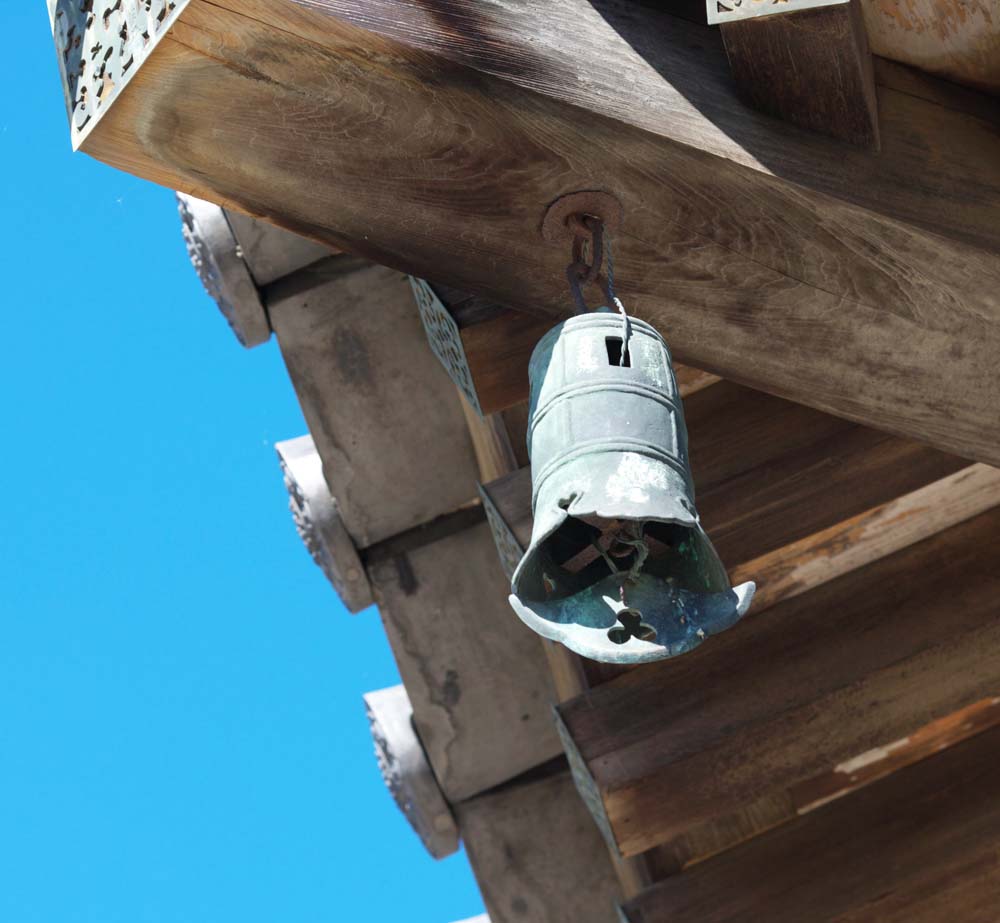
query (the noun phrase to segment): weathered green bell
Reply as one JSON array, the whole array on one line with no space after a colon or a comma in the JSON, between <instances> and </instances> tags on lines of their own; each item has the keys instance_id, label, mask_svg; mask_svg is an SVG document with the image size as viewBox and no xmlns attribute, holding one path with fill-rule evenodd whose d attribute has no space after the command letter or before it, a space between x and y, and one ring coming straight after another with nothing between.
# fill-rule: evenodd
<instances>
[{"instance_id":1,"label":"weathered green bell","mask_svg":"<svg viewBox=\"0 0 1000 923\"><path fill-rule=\"evenodd\" d=\"M518 616L535 631L588 658L605 662L636 663L671 657L695 648L706 636L728 629L747 611L756 586L751 582L732 589L726 571L699 522L688 460L687 433L668 346L654 328L638 319L627 322L606 308L569 319L545 334L530 359L530 408L528 446L532 467L534 521L531 542L513 575L511 602Z\"/></svg>"}]
</instances>

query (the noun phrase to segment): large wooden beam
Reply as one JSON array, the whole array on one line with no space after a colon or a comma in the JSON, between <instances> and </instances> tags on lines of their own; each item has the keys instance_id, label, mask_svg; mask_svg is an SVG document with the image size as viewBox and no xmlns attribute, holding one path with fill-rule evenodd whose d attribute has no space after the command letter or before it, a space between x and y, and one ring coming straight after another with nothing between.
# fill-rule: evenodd
<instances>
[{"instance_id":1,"label":"large wooden beam","mask_svg":"<svg viewBox=\"0 0 1000 923\"><path fill-rule=\"evenodd\" d=\"M385 629L413 708L415 726L443 790L451 803L461 801L509 780L559 755L561 747L551 719L552 686L544 655L536 635L518 621L507 603L507 584L497 562L491 535L480 510L472 508L425 529L400 536L366 550L369 578Z\"/></svg>"},{"instance_id":2,"label":"large wooden beam","mask_svg":"<svg viewBox=\"0 0 1000 923\"><path fill-rule=\"evenodd\" d=\"M995 615L1000 584L1000 555L992 538L1000 526L1000 511L995 509L885 559L769 609L681 659L629 673L560 708L565 739L578 782L612 840L626 856L654 847L705 823L765 801L784 803L788 817L810 808L907 762L928 756L922 730L961 709L986 706L1000 694L1000 635Z\"/></svg>"},{"instance_id":3,"label":"large wooden beam","mask_svg":"<svg viewBox=\"0 0 1000 923\"><path fill-rule=\"evenodd\" d=\"M728 923L738 920L874 923L934 923L950 919L966 923L991 923L997 918L1000 872L997 849L1000 827L1000 729L993 729L836 803L659 884L623 906L622 919L628 923Z\"/></svg>"},{"instance_id":4,"label":"large wooden beam","mask_svg":"<svg viewBox=\"0 0 1000 923\"><path fill-rule=\"evenodd\" d=\"M406 279L397 272L347 256L337 256L314 264L265 287L262 299L323 465L323 472L344 524L360 550L454 510L475 498L478 469L459 400L448 378L426 346L418 314Z\"/></svg>"},{"instance_id":5,"label":"large wooden beam","mask_svg":"<svg viewBox=\"0 0 1000 923\"><path fill-rule=\"evenodd\" d=\"M82 148L100 159L160 182L273 219L290 229L525 310L558 314L568 309L562 248L542 245L537 229L548 203L565 192L602 187L621 199L627 220L615 244L620 291L635 312L664 330L682 361L892 432L905 433L980 460L1000 462L999 387L995 358L1000 346L1000 211L1000 142L994 124L977 115L885 86L880 90L881 155L853 150L755 113L735 98L721 46L703 29L618 0L482 5L337 2L177 1L151 54L130 64L128 88L102 105L76 138ZM69 71L80 56L68 46Z\"/></svg>"}]
</instances>

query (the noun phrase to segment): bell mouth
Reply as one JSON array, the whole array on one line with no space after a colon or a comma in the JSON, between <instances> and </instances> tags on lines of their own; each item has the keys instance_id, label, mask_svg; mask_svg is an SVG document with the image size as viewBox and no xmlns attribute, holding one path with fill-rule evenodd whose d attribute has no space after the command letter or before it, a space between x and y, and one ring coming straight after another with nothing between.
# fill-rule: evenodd
<instances>
[{"instance_id":1,"label":"bell mouth","mask_svg":"<svg viewBox=\"0 0 1000 923\"><path fill-rule=\"evenodd\" d=\"M728 578L698 523L654 520L629 520L596 515L567 515L530 551L531 565L520 570L515 578L520 596L538 601L549 601L570 597L611 574L634 579L643 574L657 577L674 586L694 592L714 592L729 588ZM629 580L625 579L622 584L626 591Z\"/></svg>"},{"instance_id":2,"label":"bell mouth","mask_svg":"<svg viewBox=\"0 0 1000 923\"><path fill-rule=\"evenodd\" d=\"M562 513L548 533L532 544L515 573L510 601L517 615L537 633L561 643L583 656L603 662L636 663L664 659L693 649L709 636L731 627L748 610L755 588L752 582L731 590L727 574L698 520L628 520L590 513L569 515L570 505L560 504Z\"/></svg>"}]
</instances>

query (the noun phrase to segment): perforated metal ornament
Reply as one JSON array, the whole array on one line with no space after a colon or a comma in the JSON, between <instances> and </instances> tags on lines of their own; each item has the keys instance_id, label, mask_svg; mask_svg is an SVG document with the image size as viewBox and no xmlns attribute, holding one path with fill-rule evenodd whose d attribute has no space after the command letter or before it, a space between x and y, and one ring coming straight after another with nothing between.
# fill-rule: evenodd
<instances>
[{"instance_id":1,"label":"perforated metal ornament","mask_svg":"<svg viewBox=\"0 0 1000 923\"><path fill-rule=\"evenodd\" d=\"M99 4L91 0L47 0L51 26L57 49L74 150L78 148L167 32L190 0L107 0Z\"/></svg>"},{"instance_id":2,"label":"perforated metal ornament","mask_svg":"<svg viewBox=\"0 0 1000 923\"><path fill-rule=\"evenodd\" d=\"M531 542L513 575L511 602L516 613L530 628L588 658L604 662L635 663L658 660L692 650L706 637L729 628L747 611L756 586L750 582L733 589L723 566L699 522L688 460L687 433L668 346L654 328L641 321L631 320L631 335L625 345L621 317L604 309L569 319L552 330L536 346L529 365L531 392L528 444L532 467L534 521Z\"/></svg>"}]
</instances>

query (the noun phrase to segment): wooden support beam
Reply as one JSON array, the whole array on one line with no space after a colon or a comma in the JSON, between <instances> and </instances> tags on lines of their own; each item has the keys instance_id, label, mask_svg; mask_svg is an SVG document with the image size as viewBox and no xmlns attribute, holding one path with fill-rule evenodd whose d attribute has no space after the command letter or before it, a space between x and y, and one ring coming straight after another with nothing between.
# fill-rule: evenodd
<instances>
[{"instance_id":1,"label":"wooden support beam","mask_svg":"<svg viewBox=\"0 0 1000 923\"><path fill-rule=\"evenodd\" d=\"M727 923L738 920L874 923L929 923L950 919L966 923L991 923L996 919L1000 880L997 846L1000 833L1000 731L994 728L866 789L658 884L624 906L621 918L628 923Z\"/></svg>"},{"instance_id":2,"label":"wooden support beam","mask_svg":"<svg viewBox=\"0 0 1000 923\"><path fill-rule=\"evenodd\" d=\"M545 657L536 635L518 621L507 604L508 586L497 564L495 548L481 510L473 508L442 521L435 536L432 528L407 533L367 550L367 569L385 629L413 708L415 726L447 799L453 804L505 782L559 755L562 750L552 722L551 707L554 696Z\"/></svg>"},{"instance_id":3,"label":"wooden support beam","mask_svg":"<svg viewBox=\"0 0 1000 923\"><path fill-rule=\"evenodd\" d=\"M1000 629L995 618L1000 582L1000 555L992 538L1000 524L1000 510L993 510L746 620L686 657L627 674L560 708L565 740L577 780L611 840L626 856L638 853L758 803L784 802L786 819L831 798L831 778L838 796L882 773L877 764L892 768L927 756L926 728L959 710L995 699L1000 691ZM1000 483L992 499L1000 504Z\"/></svg>"},{"instance_id":4,"label":"wooden support beam","mask_svg":"<svg viewBox=\"0 0 1000 923\"><path fill-rule=\"evenodd\" d=\"M323 464L325 477L342 519L357 548L363 549L457 509L475 498L479 470L458 397L423 338L422 328L407 280L397 272L352 257L338 256L312 265L263 289L264 302L290 377Z\"/></svg>"},{"instance_id":5,"label":"wooden support beam","mask_svg":"<svg viewBox=\"0 0 1000 923\"><path fill-rule=\"evenodd\" d=\"M564 763L455 806L462 838L492 923L606 923L615 917L615 904L622 898L602 838L575 789Z\"/></svg>"},{"instance_id":6,"label":"wooden support beam","mask_svg":"<svg viewBox=\"0 0 1000 923\"><path fill-rule=\"evenodd\" d=\"M817 8L783 13L780 5L775 15L737 19L720 25L733 76L741 95L754 107L791 123L865 148L879 148L878 112L873 68L859 0L849 0Z\"/></svg>"},{"instance_id":7,"label":"wooden support beam","mask_svg":"<svg viewBox=\"0 0 1000 923\"><path fill-rule=\"evenodd\" d=\"M1000 140L993 122L889 87L880 88L881 154L851 149L748 110L735 97L721 47L704 29L622 1L473 6L454 14L452 5L324 0L306 7L287 0L178 0L165 15L151 50L128 62L128 93L111 92L76 135L77 145L100 159L159 182L275 219L287 228L520 309L557 315L565 310L565 252L542 244L537 231L548 203L569 190L603 188L621 199L627 220L615 243L620 292L636 314L663 329L681 361L882 429L918 438L978 460L1000 463L1000 384L995 358L1000 350ZM73 106L87 81L73 78L82 48L56 22Z\"/></svg>"}]
</instances>

